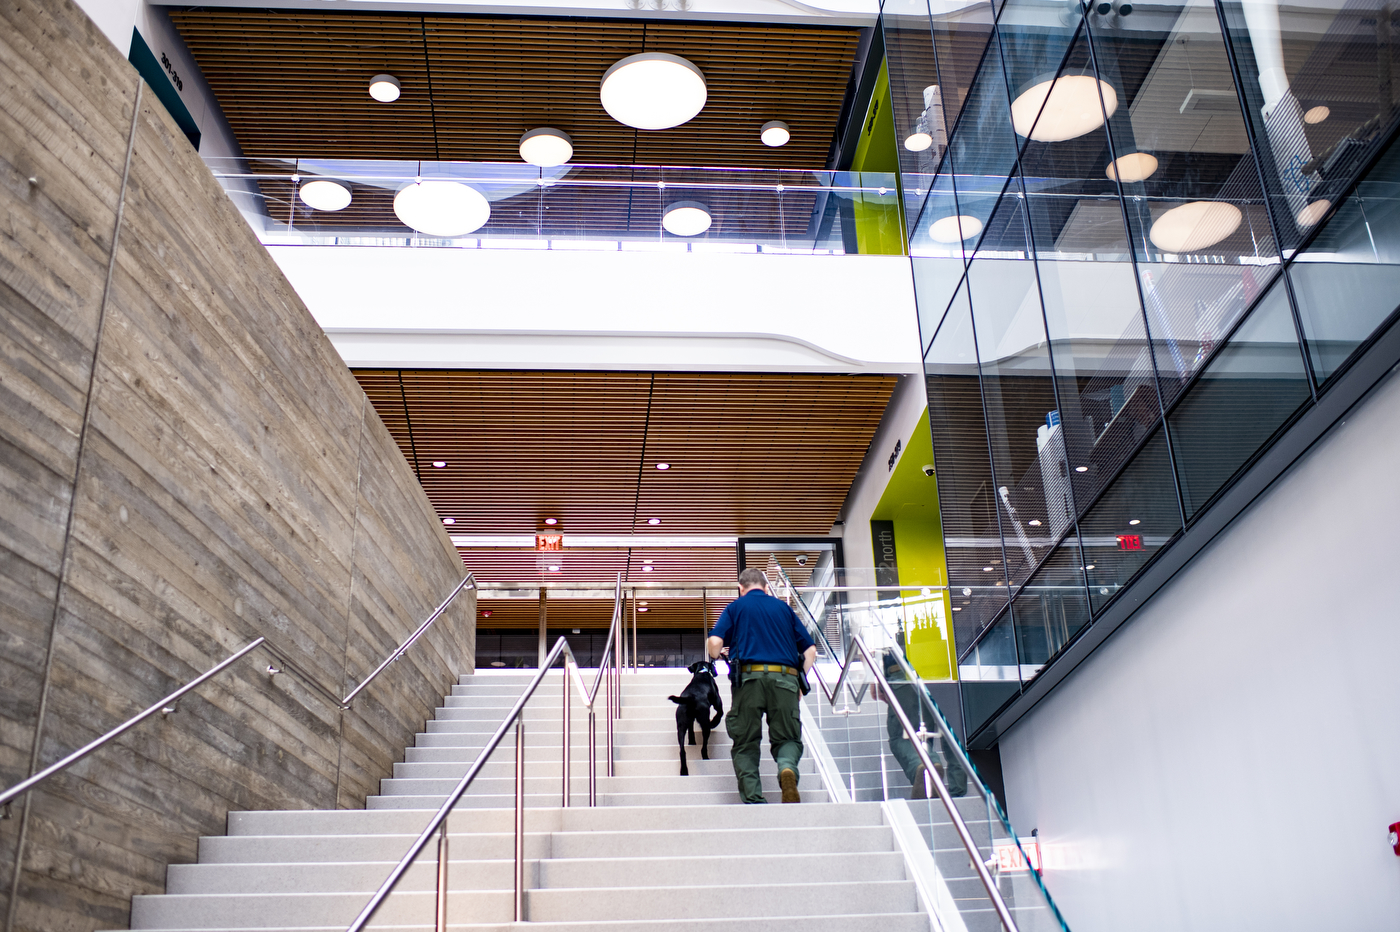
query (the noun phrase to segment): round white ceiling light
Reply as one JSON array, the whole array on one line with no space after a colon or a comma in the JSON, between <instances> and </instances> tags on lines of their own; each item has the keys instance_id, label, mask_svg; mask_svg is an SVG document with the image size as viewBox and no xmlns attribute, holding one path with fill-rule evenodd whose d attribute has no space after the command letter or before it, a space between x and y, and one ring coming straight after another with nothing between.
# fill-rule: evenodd
<instances>
[{"instance_id":1,"label":"round white ceiling light","mask_svg":"<svg viewBox=\"0 0 1400 932\"><path fill-rule=\"evenodd\" d=\"M337 182L328 180L313 180L302 185L299 190L299 197L307 206L320 211L339 211L351 203L352 197L350 189L346 186Z\"/></svg>"},{"instance_id":2,"label":"round white ceiling light","mask_svg":"<svg viewBox=\"0 0 1400 932\"><path fill-rule=\"evenodd\" d=\"M775 120L765 123L760 129L760 138L764 145L771 147L781 147L790 141L791 135L789 126L785 122Z\"/></svg>"},{"instance_id":3,"label":"round white ceiling light","mask_svg":"<svg viewBox=\"0 0 1400 932\"><path fill-rule=\"evenodd\" d=\"M1159 162L1157 158L1147 153L1141 152L1135 152L1119 157L1106 168L1106 177L1126 183L1140 182L1145 180L1157 171Z\"/></svg>"},{"instance_id":4,"label":"round white ceiling light","mask_svg":"<svg viewBox=\"0 0 1400 932\"><path fill-rule=\"evenodd\" d=\"M527 163L541 167L554 167L565 164L572 158L573 152L572 139L561 130L549 127L541 127L525 133L520 139L519 150L522 159Z\"/></svg>"},{"instance_id":5,"label":"round white ceiling light","mask_svg":"<svg viewBox=\"0 0 1400 932\"><path fill-rule=\"evenodd\" d=\"M380 73L370 79L369 90L370 96L380 102L392 102L398 99L401 93L401 85L398 79L389 74Z\"/></svg>"},{"instance_id":6,"label":"round white ceiling light","mask_svg":"<svg viewBox=\"0 0 1400 932\"><path fill-rule=\"evenodd\" d=\"M1324 105L1320 105L1311 108L1304 113L1303 119L1306 124L1317 124L1322 122L1329 118L1330 114L1330 108Z\"/></svg>"},{"instance_id":7,"label":"round white ceiling light","mask_svg":"<svg viewBox=\"0 0 1400 932\"><path fill-rule=\"evenodd\" d=\"M931 147L933 143L933 138L931 134L924 132L917 132L912 134L905 139L903 144L906 150L913 152L918 152L925 151Z\"/></svg>"},{"instance_id":8,"label":"round white ceiling light","mask_svg":"<svg viewBox=\"0 0 1400 932\"><path fill-rule=\"evenodd\" d=\"M1017 134L1041 142L1058 142L1080 137L1102 126L1106 115L1111 116L1116 110L1119 101L1112 86L1089 75L1061 75L1058 79L1048 78L1033 85L1019 95L1011 105L1013 125Z\"/></svg>"},{"instance_id":9,"label":"round white ceiling light","mask_svg":"<svg viewBox=\"0 0 1400 932\"><path fill-rule=\"evenodd\" d=\"M1242 212L1234 205L1217 201L1195 201L1168 210L1154 221L1149 232L1149 239L1161 249L1170 253L1190 252L1213 246L1230 236L1239 226L1243 218Z\"/></svg>"},{"instance_id":10,"label":"round white ceiling light","mask_svg":"<svg viewBox=\"0 0 1400 932\"><path fill-rule=\"evenodd\" d=\"M459 182L443 180L427 180L412 184L399 191L394 200L394 212L406 226L426 235L446 238L462 236L477 230L490 219L490 205L486 198L474 188Z\"/></svg>"},{"instance_id":11,"label":"round white ceiling light","mask_svg":"<svg viewBox=\"0 0 1400 932\"><path fill-rule=\"evenodd\" d=\"M673 235L686 237L697 236L706 232L712 224L712 217L705 205L696 201L679 201L668 205L661 224L665 230Z\"/></svg>"},{"instance_id":12,"label":"round white ceiling light","mask_svg":"<svg viewBox=\"0 0 1400 932\"><path fill-rule=\"evenodd\" d=\"M600 95L602 106L617 122L639 129L653 130L671 128L685 123L702 111L707 99L707 90L703 74L696 66L681 57L664 53L643 53L623 58L608 69L601 82Z\"/></svg>"},{"instance_id":13,"label":"round white ceiling light","mask_svg":"<svg viewBox=\"0 0 1400 932\"><path fill-rule=\"evenodd\" d=\"M1302 228L1312 227L1322 219L1332 205L1328 199L1321 199L1307 205L1298 212L1296 216L1297 225Z\"/></svg>"},{"instance_id":14,"label":"round white ceiling light","mask_svg":"<svg viewBox=\"0 0 1400 932\"><path fill-rule=\"evenodd\" d=\"M929 237L935 242L949 244L957 243L971 239L977 236L983 230L983 223L976 217L965 215L944 217L930 225L928 232Z\"/></svg>"}]
</instances>

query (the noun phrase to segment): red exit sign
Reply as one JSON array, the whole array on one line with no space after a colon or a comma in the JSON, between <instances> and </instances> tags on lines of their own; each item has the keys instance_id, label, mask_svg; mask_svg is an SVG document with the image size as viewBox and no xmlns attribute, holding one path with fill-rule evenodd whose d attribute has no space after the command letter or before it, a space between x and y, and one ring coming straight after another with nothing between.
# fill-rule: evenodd
<instances>
[{"instance_id":1,"label":"red exit sign","mask_svg":"<svg viewBox=\"0 0 1400 932\"><path fill-rule=\"evenodd\" d=\"M1135 551L1142 550L1142 540L1141 535L1131 534L1122 534L1117 536L1117 542L1120 550L1129 551Z\"/></svg>"},{"instance_id":2,"label":"red exit sign","mask_svg":"<svg viewBox=\"0 0 1400 932\"><path fill-rule=\"evenodd\" d=\"M536 547L537 551L542 551L549 552L562 550L562 534L536 534Z\"/></svg>"}]
</instances>

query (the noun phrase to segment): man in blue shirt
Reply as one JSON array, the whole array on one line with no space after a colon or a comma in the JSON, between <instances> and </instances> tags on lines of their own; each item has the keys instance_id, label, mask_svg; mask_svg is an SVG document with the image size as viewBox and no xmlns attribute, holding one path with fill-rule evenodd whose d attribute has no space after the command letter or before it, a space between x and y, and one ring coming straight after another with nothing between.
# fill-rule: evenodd
<instances>
[{"instance_id":1,"label":"man in blue shirt","mask_svg":"<svg viewBox=\"0 0 1400 932\"><path fill-rule=\"evenodd\" d=\"M801 802L797 787L800 761L804 748L801 740L799 679L815 662L816 650L813 640L788 604L767 594L767 577L761 570L750 568L739 574L740 597L725 608L707 641L710 658L726 653L732 668L737 664L738 672L725 725L732 742L731 756L743 803L765 803L759 773L762 720L766 715L773 758L777 764L783 803Z\"/></svg>"}]
</instances>

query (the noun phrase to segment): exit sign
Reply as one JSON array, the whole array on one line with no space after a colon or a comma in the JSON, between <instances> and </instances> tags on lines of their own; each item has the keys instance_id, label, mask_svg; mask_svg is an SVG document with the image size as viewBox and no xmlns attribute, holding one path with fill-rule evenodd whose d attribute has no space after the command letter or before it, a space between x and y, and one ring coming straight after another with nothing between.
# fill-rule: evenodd
<instances>
[{"instance_id":1,"label":"exit sign","mask_svg":"<svg viewBox=\"0 0 1400 932\"><path fill-rule=\"evenodd\" d=\"M562 534L536 534L536 547L537 551L549 552L562 550Z\"/></svg>"},{"instance_id":2,"label":"exit sign","mask_svg":"<svg viewBox=\"0 0 1400 932\"><path fill-rule=\"evenodd\" d=\"M1021 872L1029 870L1042 871L1038 838L1019 838L1020 846L1008 840L994 845L994 856L997 868L1002 872Z\"/></svg>"},{"instance_id":3,"label":"exit sign","mask_svg":"<svg viewBox=\"0 0 1400 932\"><path fill-rule=\"evenodd\" d=\"M1122 534L1117 536L1118 549L1126 551L1137 551L1142 550L1142 540L1141 535L1131 534Z\"/></svg>"}]
</instances>

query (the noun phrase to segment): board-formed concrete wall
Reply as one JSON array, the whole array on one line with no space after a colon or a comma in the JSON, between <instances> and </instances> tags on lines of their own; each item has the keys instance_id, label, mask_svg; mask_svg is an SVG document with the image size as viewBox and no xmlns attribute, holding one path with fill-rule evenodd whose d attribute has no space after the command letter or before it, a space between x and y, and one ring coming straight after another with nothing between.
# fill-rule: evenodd
<instances>
[{"instance_id":1,"label":"board-formed concrete wall","mask_svg":"<svg viewBox=\"0 0 1400 932\"><path fill-rule=\"evenodd\" d=\"M384 657L464 575L461 562L398 448L338 355L152 92L86 16L67 0L16 0L0 9L0 785L8 786L110 728L259 635L266 635L329 692L342 696ZM474 599L468 594L345 714L287 673L269 679L264 656L249 658L181 703L177 714L149 721L31 795L0 823L0 922L6 930L87 930L125 927L131 894L161 891L167 863L194 860L198 835L220 833L229 809L361 806L452 683L473 665Z\"/></svg>"}]
</instances>

